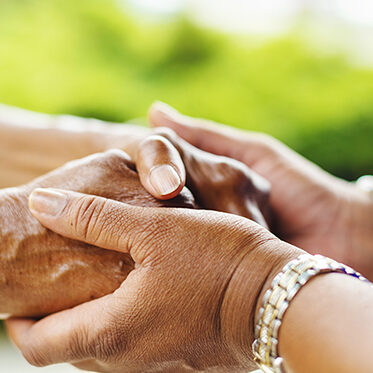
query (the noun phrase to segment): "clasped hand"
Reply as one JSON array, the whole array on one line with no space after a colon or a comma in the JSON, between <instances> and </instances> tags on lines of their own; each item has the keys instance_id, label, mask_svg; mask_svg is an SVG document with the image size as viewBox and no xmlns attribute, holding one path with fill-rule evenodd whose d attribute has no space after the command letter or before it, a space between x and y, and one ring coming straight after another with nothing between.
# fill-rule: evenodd
<instances>
[{"instance_id":1,"label":"clasped hand","mask_svg":"<svg viewBox=\"0 0 373 373\"><path fill-rule=\"evenodd\" d=\"M371 259L367 242L371 233L367 200L351 186L328 175L272 139L256 135L241 138L228 130L211 128L163 107L153 107L150 118L154 125L168 125L198 147L235 158L245 163L272 182L273 189L269 202L272 212L271 228L289 242L285 243L264 228L270 220L268 210L268 192L259 193L267 188L265 180L250 176L242 191L251 190L249 200L255 203L242 205L212 194L201 173L211 171L209 161L201 168L192 168L195 160L184 143L175 141L173 132L165 132L144 141L135 156L141 181L148 191L159 199L175 197L187 182L200 206L232 213L174 208L164 209L132 206L109 199L57 189L37 189L30 196L31 213L47 228L63 236L103 248L129 254L135 263L134 268L119 288L113 293L37 321L24 319L11 319L7 321L8 332L31 364L40 366L67 361L83 369L107 372L200 371L246 371L253 367L250 346L253 339L253 321L257 303L269 282L285 263L299 255L302 251L289 243L333 256L357 261L357 266L369 265L360 258ZM364 244L356 255L350 255L343 246L337 252L334 240L328 241L344 224L345 215L339 212L346 199L359 207L362 234L357 236ZM175 175L174 187L167 190L152 179L153 166L171 165ZM238 195L239 180L235 179L228 186L232 200ZM240 178L247 172L237 162ZM221 158L221 167L226 170L225 161ZM260 225L239 215L256 220Z\"/></svg>"}]
</instances>

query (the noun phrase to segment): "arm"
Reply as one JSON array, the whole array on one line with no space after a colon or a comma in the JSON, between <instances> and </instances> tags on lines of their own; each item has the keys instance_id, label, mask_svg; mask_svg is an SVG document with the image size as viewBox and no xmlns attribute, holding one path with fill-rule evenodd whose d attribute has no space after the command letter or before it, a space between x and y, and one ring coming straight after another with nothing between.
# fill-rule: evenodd
<instances>
[{"instance_id":1,"label":"arm","mask_svg":"<svg viewBox=\"0 0 373 373\"><path fill-rule=\"evenodd\" d=\"M36 113L0 104L0 188L8 187L23 184L58 167L71 160L83 157L90 154L113 148L125 149L129 154L148 131L145 127L106 123L102 121L63 115L59 116Z\"/></svg>"},{"instance_id":2,"label":"arm","mask_svg":"<svg viewBox=\"0 0 373 373\"><path fill-rule=\"evenodd\" d=\"M373 280L373 201L368 192L362 190L354 184L331 175L275 139L264 134L240 130L201 119L191 118L162 103L157 103L151 107L149 117L150 123L155 127L166 126L172 129L187 141L203 150L216 154L224 155L239 160L269 181L272 186L269 203L274 216L275 233L284 240L313 254L319 253L349 265L363 273L367 277Z\"/></svg>"},{"instance_id":3,"label":"arm","mask_svg":"<svg viewBox=\"0 0 373 373\"><path fill-rule=\"evenodd\" d=\"M0 313L9 313L13 315L26 316L46 314L78 304L91 298L95 298L113 290L125 277L132 265L127 257L96 249L91 252L86 252L84 244L58 236L42 227L31 215L27 207L28 196L36 187L58 187L102 196L143 206L172 206L195 207L192 196L182 183L180 187L181 195L170 200L160 201L153 198L141 187L138 175L132 163L124 152L116 150L87 157L70 163L23 186L0 190L0 242L1 246L0 265ZM230 212L240 211L242 215L253 218L264 225L265 221L261 212L267 205L267 191L261 178L257 179L245 166L237 162L210 155L180 142L177 151L165 137L149 136L148 140L142 143L138 150L137 169L146 182L148 177L154 181L152 171L155 170L159 181L164 183L164 174L160 175L158 171L166 166L181 175L184 169L179 153L183 156L187 168L191 168L194 173L188 173L189 182L198 197L199 206L226 210ZM240 186L245 186L243 193L235 193ZM80 281L80 287L75 286L76 281Z\"/></svg>"},{"instance_id":4,"label":"arm","mask_svg":"<svg viewBox=\"0 0 373 373\"><path fill-rule=\"evenodd\" d=\"M373 289L365 283L345 275L337 274L327 274L315 277L294 299L288 311L285 315L284 322L281 328L279 349L290 372L296 373L300 372L309 373L316 372L324 373L340 372L370 372L373 364L373 357L371 351L371 342L373 338Z\"/></svg>"},{"instance_id":5,"label":"arm","mask_svg":"<svg viewBox=\"0 0 373 373\"><path fill-rule=\"evenodd\" d=\"M30 362L39 366L69 361L84 369L110 372L114 371L143 372L158 370L184 371L243 372L253 368L251 345L253 341L253 323L255 310L270 282L289 260L299 256L302 251L278 239L256 224L233 215L206 211L143 209L100 198L56 190L38 190L32 194L30 204L32 213L46 226L61 234L109 249L130 253L136 264L135 269L118 290L110 296L52 316L35 323L27 320L9 320L7 324L10 334ZM326 274L317 276L304 286L290 304L280 331L280 350L291 373L309 372L350 373L352 368L357 371L369 371L372 365L370 352L373 335L373 294L371 286L340 274ZM91 209L88 219L81 214L82 207L88 203ZM54 334L48 333L52 326Z\"/></svg>"}]
</instances>

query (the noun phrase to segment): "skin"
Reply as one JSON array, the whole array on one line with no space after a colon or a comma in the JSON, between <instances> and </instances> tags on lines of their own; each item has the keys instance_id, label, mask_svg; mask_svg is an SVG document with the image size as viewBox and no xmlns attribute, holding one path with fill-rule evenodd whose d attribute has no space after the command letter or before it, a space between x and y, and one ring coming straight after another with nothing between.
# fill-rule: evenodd
<instances>
[{"instance_id":1,"label":"skin","mask_svg":"<svg viewBox=\"0 0 373 373\"><path fill-rule=\"evenodd\" d=\"M36 322L28 319L11 319L7 321L8 332L29 362L41 366L65 361L71 362L79 368L101 372L246 372L253 368L251 350L254 313L272 279L287 262L300 254L301 250L278 239L261 226L239 216L211 211L176 209L141 208L97 197L59 190L36 189L30 197L30 210L42 224L62 235L108 249L130 254L137 265L117 291L107 296L50 316ZM370 372L373 361L370 353L373 334L373 287L348 276L337 274L326 274L316 277L303 287L290 305L280 330L279 347L288 371L296 373L347 373L353 371Z\"/></svg>"},{"instance_id":2,"label":"skin","mask_svg":"<svg viewBox=\"0 0 373 373\"><path fill-rule=\"evenodd\" d=\"M0 125L4 137L0 137L0 142L5 141L4 157L20 161L27 155L28 162L36 167L30 170L36 173L49 167L46 163L41 162L39 170L37 160L48 162L49 157L41 157L42 151L50 150L52 162L57 163L79 150L83 153L89 152L95 135L101 143L94 148L107 147L115 140L131 152L137 169L127 155L119 150L95 155L71 162L23 186L0 190L0 239L2 246L0 261L0 313L16 316L39 316L67 308L109 293L116 289L133 268L133 261L128 256L105 252L96 248L87 253L87 245L61 237L43 228L31 215L27 207L28 196L36 187L58 187L101 196L136 205L152 207L156 206L201 207L215 209L240 214L267 226L269 184L242 164L233 160L208 154L186 143L169 130L146 136L136 128L92 122L79 118L53 117L11 109L7 124ZM158 169L171 166L178 183L172 185L171 191L163 195L158 187L170 186L155 181L154 174L161 181L168 180L164 173L160 175ZM74 120L74 130L56 127L51 123L60 122L66 127L66 121ZM26 147L19 157L10 157L23 146L24 130L27 135ZM196 194L197 202L188 190L184 187L185 183ZM141 186L140 182L154 195L159 199L154 198ZM107 139L100 135L107 129ZM9 176L5 169L2 175ZM199 189L209 193L198 193ZM110 139L111 134L117 135Z\"/></svg>"},{"instance_id":3,"label":"skin","mask_svg":"<svg viewBox=\"0 0 373 373\"><path fill-rule=\"evenodd\" d=\"M186 184L196 198L197 204L203 208L236 214L251 219L268 228L271 222L271 212L269 206L270 185L267 180L255 173L242 163L226 157L218 156L202 151L184 141L171 130L162 127L154 134L145 139L140 145L137 153L136 162L142 183L149 192L157 198L164 199L175 197L180 189ZM167 195L161 195L154 189L149 181L153 170L159 164L172 166L180 176L180 181L177 188L171 193Z\"/></svg>"},{"instance_id":4,"label":"skin","mask_svg":"<svg viewBox=\"0 0 373 373\"><path fill-rule=\"evenodd\" d=\"M255 223L237 216L211 212L176 209L153 209L135 207L95 197L53 190L38 190L33 193L30 203L31 211L44 225L60 234L111 250L129 253L136 264L134 269L117 291L110 295L45 318L38 322L25 319L11 319L6 323L10 334L25 356L32 364L41 366L64 361L72 362L80 368L114 372L197 371L246 371L253 367L250 353L254 314L265 290L282 266L302 251L275 237ZM369 351L373 333L373 322L370 310L373 306L373 295L370 287L346 276L330 274L317 277L302 289L290 306L280 332L280 351L290 372L332 372L369 371L372 364ZM353 208L357 203L358 228L353 219L343 220L343 229L360 230L363 239L370 232L368 195L353 188L345 189L346 183L337 184L342 192L338 197L353 191ZM318 169L290 162L289 180L297 182L312 169L316 172L308 182L315 182L322 201L326 187ZM282 225L271 195L271 205L275 212L276 230ZM287 152L279 154L277 167L281 168ZM311 196L313 188L297 189ZM89 214L81 214L88 205ZM366 212L365 219L361 219L361 211ZM290 176L298 171L297 177Z\"/></svg>"},{"instance_id":5,"label":"skin","mask_svg":"<svg viewBox=\"0 0 373 373\"><path fill-rule=\"evenodd\" d=\"M181 114L164 103L156 103L150 108L149 121L153 127L166 126L172 129L180 136L190 143L203 150L233 158L242 162L271 183L270 206L273 216L272 228L279 237L311 253L319 253L347 264L360 271L369 279L373 279L373 201L368 192L362 190L353 184L332 176L276 140L266 135L238 130L204 120L191 118Z\"/></svg>"},{"instance_id":6,"label":"skin","mask_svg":"<svg viewBox=\"0 0 373 373\"><path fill-rule=\"evenodd\" d=\"M31 194L30 209L42 224L60 234L108 249L130 254L135 263L135 268L119 288L113 294L45 318L38 322L15 319L7 321L9 333L30 363L40 366L65 361L71 362L81 368L106 372L168 372L212 371L217 372L246 371L253 368L250 349L256 300L267 278L290 259L299 255L302 251L278 240L267 230L250 220L235 215L209 211L178 209L141 208L101 198L58 190L38 189ZM238 293L245 294L245 302L239 301Z\"/></svg>"},{"instance_id":7,"label":"skin","mask_svg":"<svg viewBox=\"0 0 373 373\"><path fill-rule=\"evenodd\" d=\"M72 160L78 159L94 153L101 152L115 148L122 149L132 156L137 149L139 143L151 132L146 127L108 123L102 121L65 115L50 115L38 113L0 104L0 188L12 187L25 184L59 167Z\"/></svg>"},{"instance_id":8,"label":"skin","mask_svg":"<svg viewBox=\"0 0 373 373\"><path fill-rule=\"evenodd\" d=\"M117 150L90 156L70 163L24 186L2 190L0 194L0 235L2 244L0 262L0 313L21 316L38 316L61 310L110 293L117 288L133 268L133 260L127 255L104 251L57 235L41 226L28 210L28 197L33 189L40 187L59 186L72 190L94 194L142 206L173 206L194 208L194 198L186 188L182 191L180 197L166 201L160 201L151 196L141 185L133 164L124 152Z\"/></svg>"},{"instance_id":9,"label":"skin","mask_svg":"<svg viewBox=\"0 0 373 373\"><path fill-rule=\"evenodd\" d=\"M264 226L269 226L271 217L268 202L270 186L267 181L241 163L225 157L215 157L188 144L169 129L159 129L155 133L144 127L110 123L92 119L88 119L71 116L59 116L36 113L0 104L0 187L16 186L30 181L61 166L67 162L91 154L115 148L119 148L125 151L135 163L142 184L149 193L158 199L169 199L177 196L186 183L197 197L199 206L239 214L259 222ZM166 175L152 172L162 166L170 166L174 176L171 184L162 186L168 190L160 190L164 179L172 180Z\"/></svg>"},{"instance_id":10,"label":"skin","mask_svg":"<svg viewBox=\"0 0 373 373\"><path fill-rule=\"evenodd\" d=\"M371 310L373 306L373 287L349 276L334 273L316 277L300 291L299 295L295 297L284 318L283 324L280 330L279 343L279 351L284 360L289 373L330 373L371 372L373 361L371 351L371 343L373 336L373 319Z\"/></svg>"}]
</instances>

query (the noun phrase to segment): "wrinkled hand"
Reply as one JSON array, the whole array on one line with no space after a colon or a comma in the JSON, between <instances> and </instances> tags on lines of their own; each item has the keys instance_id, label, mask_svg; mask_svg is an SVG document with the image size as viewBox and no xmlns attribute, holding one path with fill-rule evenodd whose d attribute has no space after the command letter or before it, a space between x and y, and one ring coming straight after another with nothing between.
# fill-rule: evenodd
<instances>
[{"instance_id":1,"label":"wrinkled hand","mask_svg":"<svg viewBox=\"0 0 373 373\"><path fill-rule=\"evenodd\" d=\"M149 208L137 207L102 198L59 190L38 189L30 196L30 209L43 225L61 235L97 246L131 255L135 263L134 269L115 293L47 317L37 322L31 320L13 319L7 321L8 332L30 363L39 366L62 362L71 362L79 368L104 372L185 372L210 370L222 372L245 371L253 367L250 352L253 339L253 317L257 299L267 279L272 278L287 261L299 255L302 251L280 241L265 229L247 219L235 215L209 211Z\"/></svg>"},{"instance_id":2,"label":"wrinkled hand","mask_svg":"<svg viewBox=\"0 0 373 373\"><path fill-rule=\"evenodd\" d=\"M194 207L194 201L190 192L186 189L181 192L181 196L168 201L159 201L147 193L141 185L133 164L124 152L117 150L90 156L83 159L71 162L23 187L0 190L0 238L1 242L0 271L0 313L22 316L37 316L64 309L107 294L115 290L133 268L133 262L129 255L106 251L62 237L42 227L28 210L28 196L35 187L61 187L66 189L94 194L137 205L158 207L163 206Z\"/></svg>"},{"instance_id":3,"label":"wrinkled hand","mask_svg":"<svg viewBox=\"0 0 373 373\"><path fill-rule=\"evenodd\" d=\"M241 214L266 226L265 214L268 222L268 183L239 162L211 155L190 146L170 131L162 131L163 135L151 135L138 144L134 155L139 176L135 170L135 167L126 154L118 150L91 156L80 160L71 162L57 170L46 175L23 187L7 189L0 192L0 235L3 249L0 264L0 313L8 313L20 316L34 316L48 314L99 297L116 289L133 267L133 263L128 256L96 250L86 251L86 245L59 236L43 228L30 214L27 208L27 199L31 191L37 187L57 187L102 196L120 201L143 206L168 206L191 207L195 206L193 197L184 186L185 182L196 193L198 205L202 207ZM181 190L181 196L163 202L152 197L140 186L139 177L148 190L159 198L176 196ZM154 185L160 187L174 186L168 194L160 195Z\"/></svg>"},{"instance_id":4,"label":"wrinkled hand","mask_svg":"<svg viewBox=\"0 0 373 373\"><path fill-rule=\"evenodd\" d=\"M373 276L373 204L368 195L352 184L332 176L319 168L276 140L263 134L241 131L199 119L194 119L183 115L163 103L157 103L152 106L149 116L151 124L156 127L166 125L187 141L205 151L237 159L268 180L271 184L270 206L273 212L273 230L283 239L312 253L320 253L350 265L360 271L372 280Z\"/></svg>"},{"instance_id":5,"label":"wrinkled hand","mask_svg":"<svg viewBox=\"0 0 373 373\"><path fill-rule=\"evenodd\" d=\"M140 179L145 188L155 197L163 200L177 196L185 184L192 192L199 206L203 208L236 214L252 219L265 227L270 225L271 216L269 206L270 183L266 180L251 170L241 162L225 157L215 155L200 150L189 144L176 135L172 130L165 128L157 130L155 134L149 136L140 143L136 151L132 156L135 160Z\"/></svg>"},{"instance_id":6,"label":"wrinkled hand","mask_svg":"<svg viewBox=\"0 0 373 373\"><path fill-rule=\"evenodd\" d=\"M254 220L265 226L271 222L268 205L268 196L269 186L267 182L239 162L220 157L212 157L208 153L201 151L186 143L169 130L158 131L162 138L152 134L148 128L126 124L117 124L91 119L62 115L50 115L33 112L0 104L0 186L9 186L20 185L63 165L67 162L95 153L115 148L121 149L130 155L131 159L137 161L137 169L142 182L149 193L159 199L173 198L181 191L185 183L196 194L200 207L241 214Z\"/></svg>"}]
</instances>

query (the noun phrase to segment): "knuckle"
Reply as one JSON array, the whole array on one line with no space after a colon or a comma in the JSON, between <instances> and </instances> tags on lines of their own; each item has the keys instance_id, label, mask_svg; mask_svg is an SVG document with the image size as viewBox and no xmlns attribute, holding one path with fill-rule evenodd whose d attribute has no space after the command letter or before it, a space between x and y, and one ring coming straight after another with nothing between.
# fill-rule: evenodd
<instances>
[{"instance_id":1,"label":"knuckle","mask_svg":"<svg viewBox=\"0 0 373 373\"><path fill-rule=\"evenodd\" d=\"M221 177L221 180L224 187L227 182L233 185L240 185L243 181L247 180L247 176L243 168L238 161L221 159L216 163L218 173Z\"/></svg>"},{"instance_id":2,"label":"knuckle","mask_svg":"<svg viewBox=\"0 0 373 373\"><path fill-rule=\"evenodd\" d=\"M102 153L104 158L108 160L126 159L130 159L129 158L128 154L123 151L119 149L112 149L108 150L103 153Z\"/></svg>"},{"instance_id":3,"label":"knuckle","mask_svg":"<svg viewBox=\"0 0 373 373\"><path fill-rule=\"evenodd\" d=\"M96 241L100 233L99 224L98 224L101 220L103 211L105 207L106 202L93 196L84 196L78 200L75 209L73 209L73 215L71 224L80 237L86 240L90 238L90 241Z\"/></svg>"},{"instance_id":4,"label":"knuckle","mask_svg":"<svg viewBox=\"0 0 373 373\"><path fill-rule=\"evenodd\" d=\"M152 135L143 140L142 145L143 146L145 147L150 146L154 146L158 147L161 146L165 146L165 138L161 137L163 136L156 135Z\"/></svg>"},{"instance_id":5,"label":"knuckle","mask_svg":"<svg viewBox=\"0 0 373 373\"><path fill-rule=\"evenodd\" d=\"M175 132L171 129L166 127L158 127L158 128L154 130L154 135L162 136L163 137L172 142L173 141L177 138L177 136Z\"/></svg>"},{"instance_id":6,"label":"knuckle","mask_svg":"<svg viewBox=\"0 0 373 373\"><path fill-rule=\"evenodd\" d=\"M130 169L133 165L133 163L130 157L127 153L122 150L118 149L110 149L103 153L103 158L106 163L110 165L115 165L124 164L130 167Z\"/></svg>"},{"instance_id":7,"label":"knuckle","mask_svg":"<svg viewBox=\"0 0 373 373\"><path fill-rule=\"evenodd\" d=\"M166 151L168 150L170 145L168 140L165 137L158 135L153 134L143 140L140 146L140 152L154 151L157 152Z\"/></svg>"}]
</instances>

